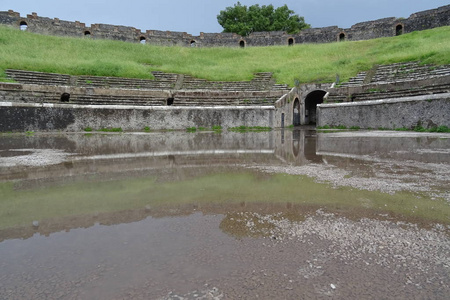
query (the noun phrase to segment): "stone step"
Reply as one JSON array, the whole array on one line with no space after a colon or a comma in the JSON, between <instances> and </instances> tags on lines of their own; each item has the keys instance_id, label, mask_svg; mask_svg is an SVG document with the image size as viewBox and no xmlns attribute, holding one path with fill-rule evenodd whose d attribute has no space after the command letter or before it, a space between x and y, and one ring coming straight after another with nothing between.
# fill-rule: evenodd
<instances>
[{"instance_id":1,"label":"stone step","mask_svg":"<svg viewBox=\"0 0 450 300\"><path fill-rule=\"evenodd\" d=\"M112 88L135 89L174 89L179 77L184 75L160 72L158 71L152 73L155 78L155 80L114 77L92 76L88 75L74 76L63 74L49 73L19 70L6 70L9 77L21 83L44 85L73 85L83 87L97 87ZM213 89L229 91L260 90L284 89L289 90L288 85L274 85L274 81L270 72L264 72L262 73L256 73L251 81L230 82L218 81L208 81L204 79L195 78L185 74L182 89Z\"/></svg>"},{"instance_id":2,"label":"stone step","mask_svg":"<svg viewBox=\"0 0 450 300\"><path fill-rule=\"evenodd\" d=\"M83 95L81 96L75 96L71 97L69 103L76 104L81 104L104 105L152 105L152 106L156 105L160 106L161 105L165 105L166 101L162 99L149 99L129 97L128 98L118 97L109 97L87 96Z\"/></svg>"},{"instance_id":3,"label":"stone step","mask_svg":"<svg viewBox=\"0 0 450 300\"><path fill-rule=\"evenodd\" d=\"M352 97L355 101L362 101L383 99L392 98L397 98L415 96L433 94L446 93L450 92L450 83L445 85L441 85L424 87L419 89L406 90L392 91L388 91L361 93L353 94Z\"/></svg>"}]
</instances>

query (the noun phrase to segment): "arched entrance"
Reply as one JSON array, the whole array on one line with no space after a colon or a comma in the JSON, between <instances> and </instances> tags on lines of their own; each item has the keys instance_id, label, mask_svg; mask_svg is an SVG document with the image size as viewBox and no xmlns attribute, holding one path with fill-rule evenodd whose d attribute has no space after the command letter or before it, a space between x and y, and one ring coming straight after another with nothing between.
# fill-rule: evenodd
<instances>
[{"instance_id":1,"label":"arched entrance","mask_svg":"<svg viewBox=\"0 0 450 300\"><path fill-rule=\"evenodd\" d=\"M323 97L325 96L326 92L322 90L316 90L311 92L306 96L305 101L305 124L311 124L315 125L317 122L317 105L323 103Z\"/></svg>"},{"instance_id":2,"label":"arched entrance","mask_svg":"<svg viewBox=\"0 0 450 300\"><path fill-rule=\"evenodd\" d=\"M300 121L300 102L298 98L295 98L293 106L293 125L295 126L299 126L301 124Z\"/></svg>"},{"instance_id":3,"label":"arched entrance","mask_svg":"<svg viewBox=\"0 0 450 300\"><path fill-rule=\"evenodd\" d=\"M27 30L28 26L27 22L23 21L21 21L19 25L20 26L20 30L25 31Z\"/></svg>"},{"instance_id":4,"label":"arched entrance","mask_svg":"<svg viewBox=\"0 0 450 300\"><path fill-rule=\"evenodd\" d=\"M403 26L402 24L398 24L396 27L396 36L399 36L403 34Z\"/></svg>"}]
</instances>

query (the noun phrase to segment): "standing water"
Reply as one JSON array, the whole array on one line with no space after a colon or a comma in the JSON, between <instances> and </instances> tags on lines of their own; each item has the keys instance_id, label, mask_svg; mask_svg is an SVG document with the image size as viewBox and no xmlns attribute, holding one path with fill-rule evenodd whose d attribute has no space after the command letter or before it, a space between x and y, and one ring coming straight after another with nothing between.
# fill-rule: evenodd
<instances>
[{"instance_id":1,"label":"standing water","mask_svg":"<svg viewBox=\"0 0 450 300\"><path fill-rule=\"evenodd\" d=\"M339 299L422 298L445 299L449 296L450 240L450 134L382 132L318 132L311 130L287 130L266 132L234 132L212 133L156 132L137 134L0 134L0 299L294 299L327 298Z\"/></svg>"}]
</instances>

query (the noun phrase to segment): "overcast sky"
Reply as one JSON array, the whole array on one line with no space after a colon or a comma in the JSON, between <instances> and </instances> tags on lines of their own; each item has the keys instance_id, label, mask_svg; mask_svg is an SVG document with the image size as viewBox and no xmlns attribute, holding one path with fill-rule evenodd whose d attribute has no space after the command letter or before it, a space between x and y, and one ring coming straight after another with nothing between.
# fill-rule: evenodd
<instances>
[{"instance_id":1,"label":"overcast sky","mask_svg":"<svg viewBox=\"0 0 450 300\"><path fill-rule=\"evenodd\" d=\"M62 20L73 21L77 20L83 22L88 26L94 23L99 23L130 26L135 27L143 31L152 29L159 30L181 31L196 35L200 32L214 33L223 31L216 18L220 11L229 6L233 6L238 1L222 0L76 0L0 0L0 11L14 10L24 16L34 11L40 16L53 18L57 17ZM388 17L408 17L412 13L450 4L448 0L286 0L282 1L274 0L264 0L254 1L240 0L241 4L249 6L254 4L265 5L271 4L277 7L287 4L289 8L299 15L304 17L306 22L315 27L338 26L342 28L347 28L356 23Z\"/></svg>"}]
</instances>

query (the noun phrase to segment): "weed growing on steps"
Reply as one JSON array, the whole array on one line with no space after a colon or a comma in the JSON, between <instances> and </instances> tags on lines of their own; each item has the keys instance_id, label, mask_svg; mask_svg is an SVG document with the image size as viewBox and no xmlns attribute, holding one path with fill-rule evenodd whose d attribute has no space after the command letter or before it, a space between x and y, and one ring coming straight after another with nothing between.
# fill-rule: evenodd
<instances>
[{"instance_id":1,"label":"weed growing on steps","mask_svg":"<svg viewBox=\"0 0 450 300\"><path fill-rule=\"evenodd\" d=\"M98 130L98 131L105 132L123 132L123 129L119 127L120 128L103 128Z\"/></svg>"},{"instance_id":2,"label":"weed growing on steps","mask_svg":"<svg viewBox=\"0 0 450 300\"><path fill-rule=\"evenodd\" d=\"M270 127L252 126L240 126L236 127L232 127L228 128L228 131L235 132L259 132L270 131L273 129Z\"/></svg>"},{"instance_id":3,"label":"weed growing on steps","mask_svg":"<svg viewBox=\"0 0 450 300\"><path fill-rule=\"evenodd\" d=\"M123 129L119 127L120 128L102 128L96 131L105 132L123 132ZM84 131L89 132L95 131L90 127L86 127L85 129L84 127Z\"/></svg>"}]
</instances>

